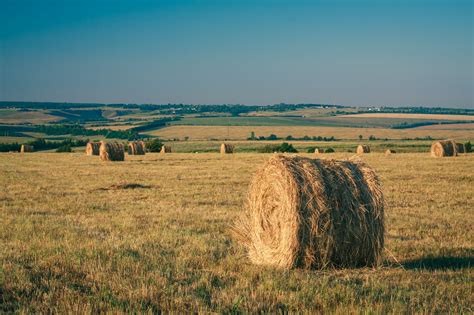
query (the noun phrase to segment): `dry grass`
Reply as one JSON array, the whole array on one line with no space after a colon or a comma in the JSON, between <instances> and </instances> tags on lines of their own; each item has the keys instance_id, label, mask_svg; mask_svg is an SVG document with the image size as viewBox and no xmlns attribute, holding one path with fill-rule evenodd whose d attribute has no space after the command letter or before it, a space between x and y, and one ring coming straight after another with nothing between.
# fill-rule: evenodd
<instances>
[{"instance_id":1,"label":"dry grass","mask_svg":"<svg viewBox=\"0 0 474 315\"><path fill-rule=\"evenodd\" d=\"M338 117L357 118L389 118L412 119L419 119L440 120L445 120L468 121L474 121L474 116L470 115L457 115L435 114L414 114L392 113L365 113L361 114L342 115Z\"/></svg>"},{"instance_id":2,"label":"dry grass","mask_svg":"<svg viewBox=\"0 0 474 315\"><path fill-rule=\"evenodd\" d=\"M319 269L331 267L343 267L378 266L381 261L384 239L384 206L382 189L378 177L370 167L358 159L341 160L310 159L305 157L295 156L275 155L254 175L249 191L247 212L235 225L236 235L248 252L248 256L253 263L287 269L298 267L309 269Z\"/></svg>"},{"instance_id":3,"label":"dry grass","mask_svg":"<svg viewBox=\"0 0 474 315\"><path fill-rule=\"evenodd\" d=\"M242 213L248 186L255 171L272 154L183 154L132 156L122 163L103 163L98 159L87 157L82 152L76 154L64 153L0 154L0 256L0 312L61 313L111 311L142 312L164 310L183 310L208 312L306 310L316 312L470 313L473 309L472 294L474 250L474 235L470 233L474 216L473 173L465 171L472 169L473 155L464 155L454 159L427 159L427 154L397 154L388 159L383 158L383 152L363 156L381 178L386 204L385 267L375 270L368 268L319 271L291 270L287 272L252 265L228 233L230 224ZM135 189L102 189L116 186L127 187L126 183L151 187ZM347 158L350 154L336 154L330 158Z\"/></svg>"},{"instance_id":4,"label":"dry grass","mask_svg":"<svg viewBox=\"0 0 474 315\"><path fill-rule=\"evenodd\" d=\"M240 140L247 139L252 131L258 136L268 136L271 134L275 134L282 138L292 134L293 137L316 136L328 137L333 136L339 139L357 139L360 134L366 139L371 135L380 138L398 139L430 136L434 138L474 139L474 129L431 130L419 129L395 129L373 128L324 127L292 126L187 126L171 126L150 132L148 133L152 135L159 136L164 139L183 139L188 136L190 140L203 140L216 139L220 140L229 139Z\"/></svg>"}]
</instances>

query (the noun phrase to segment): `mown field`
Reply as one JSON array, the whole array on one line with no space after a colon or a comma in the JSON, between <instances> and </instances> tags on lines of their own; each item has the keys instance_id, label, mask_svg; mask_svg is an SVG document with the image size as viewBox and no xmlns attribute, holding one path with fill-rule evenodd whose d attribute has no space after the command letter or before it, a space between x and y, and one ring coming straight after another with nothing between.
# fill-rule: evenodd
<instances>
[{"instance_id":1,"label":"mown field","mask_svg":"<svg viewBox=\"0 0 474 315\"><path fill-rule=\"evenodd\" d=\"M373 152L383 153L388 149L394 149L398 152L408 153L423 152L429 152L432 141L403 141L399 140L391 141L360 141L356 142L352 141L294 141L279 140L275 141L225 141L234 145L234 153L252 153L261 152L264 147L279 145L284 141L289 143L301 153L305 153L311 148L313 153L315 147L325 149L332 148L338 153L344 152L347 153L356 152L356 148L358 144L368 144ZM181 153L216 153L220 151L221 141L172 141L165 143L172 147L172 152ZM75 149L82 152L85 150L82 147Z\"/></svg>"},{"instance_id":2,"label":"mown field","mask_svg":"<svg viewBox=\"0 0 474 315\"><path fill-rule=\"evenodd\" d=\"M474 200L473 155L439 159L430 158L428 153L397 154L387 157L377 153L365 155L364 159L377 170L383 183L386 201L386 240L385 263L380 269L354 269L314 271L295 270L285 271L251 265L229 233L229 227L243 211L247 187L254 172L271 154L177 154L127 157L125 162L106 163L79 153L50 153L16 154L2 153L0 157L0 262L0 312L138 312L168 310L213 312L258 311L275 312L285 310L316 312L469 313L474 310L472 284L474 280L474 237L472 233ZM323 158L346 158L350 153L326 154Z\"/></svg>"}]
</instances>

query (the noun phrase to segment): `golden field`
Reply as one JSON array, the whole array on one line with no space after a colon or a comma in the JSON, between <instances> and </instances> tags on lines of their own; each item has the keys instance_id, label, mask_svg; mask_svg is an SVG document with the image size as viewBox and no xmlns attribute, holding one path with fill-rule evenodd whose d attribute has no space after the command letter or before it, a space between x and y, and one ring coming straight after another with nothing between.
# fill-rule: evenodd
<instances>
[{"instance_id":1,"label":"golden field","mask_svg":"<svg viewBox=\"0 0 474 315\"><path fill-rule=\"evenodd\" d=\"M7 109L0 109L0 124L17 124L32 123L43 124L45 123L58 121L62 118L56 116L50 115L44 111L36 110L38 111L19 111Z\"/></svg>"},{"instance_id":2,"label":"golden field","mask_svg":"<svg viewBox=\"0 0 474 315\"><path fill-rule=\"evenodd\" d=\"M275 134L280 137L285 137L291 134L293 137L316 136L329 137L333 136L338 139L358 139L360 134L366 139L372 135L378 138L400 139L432 136L432 138L451 138L461 140L470 139L474 138L474 129L460 129L456 128L450 129L421 129L417 128L407 129L364 128L297 126L170 126L147 133L165 139L183 139L188 136L190 140L224 139L241 140L249 138L252 131L258 136L264 136L268 137L271 134Z\"/></svg>"},{"instance_id":3,"label":"golden field","mask_svg":"<svg viewBox=\"0 0 474 315\"><path fill-rule=\"evenodd\" d=\"M11 154L0 154L1 188L0 197L0 312L149 312L164 310L213 312L302 311L315 312L470 313L474 307L472 298L474 239L472 232L474 200L473 154L453 158L431 159L428 153L397 154L387 157L380 154L369 154L362 156L378 173L383 183L386 202L386 240L385 263L379 270L370 268L314 271L297 270L286 271L251 265L241 247L230 237L229 228L244 209L246 192L253 173L271 154L182 154L127 156L125 162L103 162L80 153L51 153ZM326 154L323 158L346 158L349 154Z\"/></svg>"}]
</instances>

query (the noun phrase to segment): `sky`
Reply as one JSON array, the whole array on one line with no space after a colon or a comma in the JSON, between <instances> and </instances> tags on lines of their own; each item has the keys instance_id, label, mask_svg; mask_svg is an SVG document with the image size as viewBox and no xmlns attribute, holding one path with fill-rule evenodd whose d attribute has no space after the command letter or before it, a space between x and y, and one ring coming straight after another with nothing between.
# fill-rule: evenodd
<instances>
[{"instance_id":1,"label":"sky","mask_svg":"<svg viewBox=\"0 0 474 315\"><path fill-rule=\"evenodd\" d=\"M270 0L238 1L182 0L168 1L128 0L0 0L0 101L54 101L58 102L234 104L314 103L365 106L433 106L474 108L473 21L473 0L340 0L288 1Z\"/></svg>"}]
</instances>

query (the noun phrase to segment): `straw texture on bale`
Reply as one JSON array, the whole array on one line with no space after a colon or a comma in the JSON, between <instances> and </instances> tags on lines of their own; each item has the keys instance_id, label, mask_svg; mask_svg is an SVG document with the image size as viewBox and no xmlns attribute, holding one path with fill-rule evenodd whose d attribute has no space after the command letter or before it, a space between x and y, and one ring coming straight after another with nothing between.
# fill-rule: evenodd
<instances>
[{"instance_id":1,"label":"straw texture on bale","mask_svg":"<svg viewBox=\"0 0 474 315\"><path fill-rule=\"evenodd\" d=\"M170 153L171 153L171 146L163 145L160 152L161 154Z\"/></svg>"},{"instance_id":2,"label":"straw texture on bale","mask_svg":"<svg viewBox=\"0 0 474 315\"><path fill-rule=\"evenodd\" d=\"M315 148L314 152L315 154L319 154L324 153L324 149L319 148Z\"/></svg>"},{"instance_id":3,"label":"straw texture on bale","mask_svg":"<svg viewBox=\"0 0 474 315\"><path fill-rule=\"evenodd\" d=\"M371 153L370 152L370 147L367 145L358 145L357 150L356 149L357 154Z\"/></svg>"},{"instance_id":4,"label":"straw texture on bale","mask_svg":"<svg viewBox=\"0 0 474 315\"><path fill-rule=\"evenodd\" d=\"M458 148L456 142L452 140L439 140L441 141L437 141L432 144L430 152L432 157L440 157L453 156L457 156Z\"/></svg>"},{"instance_id":5,"label":"straw texture on bale","mask_svg":"<svg viewBox=\"0 0 474 315\"><path fill-rule=\"evenodd\" d=\"M457 154L458 153L466 153L465 144L461 143L456 143Z\"/></svg>"},{"instance_id":6,"label":"straw texture on bale","mask_svg":"<svg viewBox=\"0 0 474 315\"><path fill-rule=\"evenodd\" d=\"M99 155L100 151L100 147L101 143L99 142L88 142L86 146L86 155L91 156L95 155Z\"/></svg>"},{"instance_id":7,"label":"straw texture on bale","mask_svg":"<svg viewBox=\"0 0 474 315\"><path fill-rule=\"evenodd\" d=\"M124 161L124 155L125 157L124 150L124 145L120 143L112 142L106 142L102 141L100 146L100 150L99 156L100 154L100 159L104 161Z\"/></svg>"},{"instance_id":8,"label":"straw texture on bale","mask_svg":"<svg viewBox=\"0 0 474 315\"><path fill-rule=\"evenodd\" d=\"M388 156L389 155L397 153L395 152L397 151L390 149L388 149L385 151L385 155Z\"/></svg>"},{"instance_id":9,"label":"straw texture on bale","mask_svg":"<svg viewBox=\"0 0 474 315\"><path fill-rule=\"evenodd\" d=\"M20 152L23 153L32 152L34 151L34 147L32 145L28 145L24 144L22 146L21 144Z\"/></svg>"},{"instance_id":10,"label":"straw texture on bale","mask_svg":"<svg viewBox=\"0 0 474 315\"><path fill-rule=\"evenodd\" d=\"M231 144L222 143L220 149L220 153L223 154L229 154L234 152L234 146Z\"/></svg>"},{"instance_id":11,"label":"straw texture on bale","mask_svg":"<svg viewBox=\"0 0 474 315\"><path fill-rule=\"evenodd\" d=\"M275 155L255 174L249 189L247 213L234 224L234 235L246 249L250 260L255 264L272 266L286 269L295 268L317 269L331 267L377 266L381 261L381 256L384 245L384 204L380 181L374 171L359 159L341 160L327 160Z\"/></svg>"},{"instance_id":12,"label":"straw texture on bale","mask_svg":"<svg viewBox=\"0 0 474 315\"><path fill-rule=\"evenodd\" d=\"M146 151L145 147L145 143L142 141L132 141L134 142L129 142L128 147L128 154L131 155L145 155L145 151Z\"/></svg>"}]
</instances>

